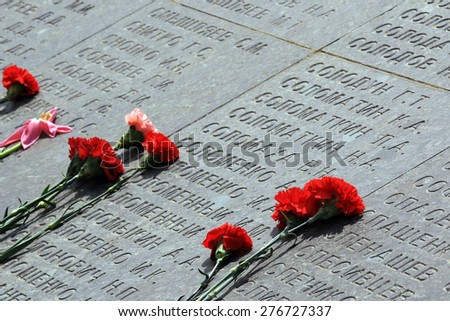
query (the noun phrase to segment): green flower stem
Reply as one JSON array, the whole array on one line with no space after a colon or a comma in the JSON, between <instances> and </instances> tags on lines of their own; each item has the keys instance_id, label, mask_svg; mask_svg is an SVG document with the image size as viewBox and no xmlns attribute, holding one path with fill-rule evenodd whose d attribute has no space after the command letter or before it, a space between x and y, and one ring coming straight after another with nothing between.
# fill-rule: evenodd
<instances>
[{"instance_id":1,"label":"green flower stem","mask_svg":"<svg viewBox=\"0 0 450 321\"><path fill-rule=\"evenodd\" d=\"M29 234L27 235L21 240L17 242L12 246L5 251L4 252L0 252L0 263L4 262L9 258L20 251L25 248L36 240L48 233L49 231L45 229L44 229L39 232L38 232L33 235Z\"/></svg>"},{"instance_id":2,"label":"green flower stem","mask_svg":"<svg viewBox=\"0 0 450 321\"><path fill-rule=\"evenodd\" d=\"M75 176L69 177L66 176L59 182L52 187L47 189L48 190L44 193L46 194L50 194L48 193L54 192L61 189L61 192L64 188L62 187L66 187L79 178L76 174Z\"/></svg>"},{"instance_id":3,"label":"green flower stem","mask_svg":"<svg viewBox=\"0 0 450 321\"><path fill-rule=\"evenodd\" d=\"M22 146L20 142L12 146L1 151L0 155L0 159L2 159L19 150L21 147Z\"/></svg>"},{"instance_id":4,"label":"green flower stem","mask_svg":"<svg viewBox=\"0 0 450 321\"><path fill-rule=\"evenodd\" d=\"M29 217L30 214L36 211L42 207L41 202L48 203L53 199L75 180L79 177L75 176L70 179L66 177L60 182L52 188L48 190L40 196L36 198L30 202L20 206L12 211L3 218L0 222L0 234L3 234L5 232L18 226L18 222Z\"/></svg>"},{"instance_id":5,"label":"green flower stem","mask_svg":"<svg viewBox=\"0 0 450 321\"><path fill-rule=\"evenodd\" d=\"M136 168L134 172L133 172L128 176L120 180L105 191L87 203L75 210L64 214L59 218L48 225L46 229L53 230L63 225L65 222L69 221L83 212L85 209L93 207L97 203L107 196L117 191L139 172L142 168Z\"/></svg>"},{"instance_id":6,"label":"green flower stem","mask_svg":"<svg viewBox=\"0 0 450 321\"><path fill-rule=\"evenodd\" d=\"M145 139L145 134L141 132L136 129L135 126L130 126L127 132L124 133L119 140L114 146L113 149L117 151L118 150L124 148L128 148L132 146L136 146L137 147L141 146L141 144Z\"/></svg>"},{"instance_id":7,"label":"green flower stem","mask_svg":"<svg viewBox=\"0 0 450 321\"><path fill-rule=\"evenodd\" d=\"M117 151L123 147L123 135L120 140L114 145L113 149L116 151Z\"/></svg>"},{"instance_id":8,"label":"green flower stem","mask_svg":"<svg viewBox=\"0 0 450 321\"><path fill-rule=\"evenodd\" d=\"M205 279L200 285L187 300L187 301L191 301L197 297L198 295L202 293L204 289L206 289L209 284L214 277L217 271L219 266L222 262L224 260L220 259L217 259L215 265L208 275L206 275Z\"/></svg>"},{"instance_id":9,"label":"green flower stem","mask_svg":"<svg viewBox=\"0 0 450 321\"><path fill-rule=\"evenodd\" d=\"M77 174L76 177L74 177L68 180L65 179L59 183L49 191L54 193L54 194L40 201L36 206L36 210L42 208L47 208L50 206L56 206L56 204L57 203L53 202L53 199L66 189L64 188L66 187L72 183L75 179L79 179Z\"/></svg>"},{"instance_id":10,"label":"green flower stem","mask_svg":"<svg viewBox=\"0 0 450 321\"><path fill-rule=\"evenodd\" d=\"M230 270L225 276L207 291L197 298L197 301L209 301L213 299L219 293L231 283L235 280L254 262L259 259L264 258L271 250L271 246L277 242L285 239L303 227L310 224L316 220L313 216L303 223L292 228L289 227L289 225L281 232L273 238L265 245L259 250L245 260L241 262Z\"/></svg>"},{"instance_id":11,"label":"green flower stem","mask_svg":"<svg viewBox=\"0 0 450 321\"><path fill-rule=\"evenodd\" d=\"M118 190L141 170L141 168L137 168L134 172L125 178L122 179L109 188L104 192L99 195L85 204L74 210L65 213L59 218L50 223L48 226L33 235L29 234L22 239L18 241L13 245L5 251L0 253L0 263L2 263L25 248L36 240L50 232L58 228L75 217L81 214L85 210L92 207L97 203L110 194L114 193Z\"/></svg>"}]
</instances>

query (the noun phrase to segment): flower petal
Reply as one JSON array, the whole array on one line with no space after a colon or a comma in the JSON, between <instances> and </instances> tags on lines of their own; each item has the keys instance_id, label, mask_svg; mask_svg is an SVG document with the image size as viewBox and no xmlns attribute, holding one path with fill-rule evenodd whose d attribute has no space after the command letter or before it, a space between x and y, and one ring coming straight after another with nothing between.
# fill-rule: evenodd
<instances>
[{"instance_id":1,"label":"flower petal","mask_svg":"<svg viewBox=\"0 0 450 321\"><path fill-rule=\"evenodd\" d=\"M250 250L252 247L252 241L250 237L244 229L240 227L226 223L213 229L208 232L206 238L203 242L203 244L206 248L210 248L213 252L211 257L214 258L214 252L219 244L221 243L226 251L235 252L235 254L239 255L246 251Z\"/></svg>"},{"instance_id":2,"label":"flower petal","mask_svg":"<svg viewBox=\"0 0 450 321\"><path fill-rule=\"evenodd\" d=\"M0 142L0 147L4 147L9 145L13 143L21 140L22 133L23 133L26 127L25 123L23 126L18 129L6 139L4 141Z\"/></svg>"},{"instance_id":3,"label":"flower petal","mask_svg":"<svg viewBox=\"0 0 450 321\"><path fill-rule=\"evenodd\" d=\"M53 108L46 113L49 113L50 114L50 118L46 120L48 120L48 121L53 123L56 117L57 109L59 108L55 107Z\"/></svg>"},{"instance_id":4,"label":"flower petal","mask_svg":"<svg viewBox=\"0 0 450 321\"><path fill-rule=\"evenodd\" d=\"M68 133L72 132L73 129L71 127L62 125L56 125L57 127L57 134L61 134Z\"/></svg>"},{"instance_id":5,"label":"flower petal","mask_svg":"<svg viewBox=\"0 0 450 321\"><path fill-rule=\"evenodd\" d=\"M5 88L9 89L13 84L18 83L24 86L26 90L20 94L23 96L28 96L36 94L40 89L38 84L35 78L25 69L20 68L15 65L11 65L4 69L2 77L2 83Z\"/></svg>"},{"instance_id":6,"label":"flower petal","mask_svg":"<svg viewBox=\"0 0 450 321\"><path fill-rule=\"evenodd\" d=\"M145 135L146 134L150 132L153 133L157 133L158 131L156 128L148 118L139 108L135 108L131 113L125 116L125 120L130 127L133 126L140 132Z\"/></svg>"},{"instance_id":7,"label":"flower petal","mask_svg":"<svg viewBox=\"0 0 450 321\"><path fill-rule=\"evenodd\" d=\"M27 149L35 143L39 138L42 132L41 126L40 125L40 121L36 119L31 119L31 120L26 128L22 134L21 138L22 148Z\"/></svg>"},{"instance_id":8,"label":"flower petal","mask_svg":"<svg viewBox=\"0 0 450 321\"><path fill-rule=\"evenodd\" d=\"M238 250L242 247L243 241L239 236L225 235L224 234L223 240L223 244L225 249L230 251L234 251Z\"/></svg>"},{"instance_id":9,"label":"flower petal","mask_svg":"<svg viewBox=\"0 0 450 321\"><path fill-rule=\"evenodd\" d=\"M58 125L55 125L54 123L47 121L40 120L40 124L39 124L41 128L41 132L44 131L50 138L54 138L56 136L58 128Z\"/></svg>"}]
</instances>

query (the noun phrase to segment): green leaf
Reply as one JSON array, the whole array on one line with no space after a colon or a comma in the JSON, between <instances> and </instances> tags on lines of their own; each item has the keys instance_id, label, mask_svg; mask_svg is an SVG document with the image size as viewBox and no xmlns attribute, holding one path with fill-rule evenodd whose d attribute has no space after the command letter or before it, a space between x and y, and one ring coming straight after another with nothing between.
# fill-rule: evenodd
<instances>
[{"instance_id":1,"label":"green leaf","mask_svg":"<svg viewBox=\"0 0 450 321\"><path fill-rule=\"evenodd\" d=\"M22 224L25 224L30 216L31 214L32 213L27 213L29 214L24 217L24 222L23 220Z\"/></svg>"},{"instance_id":2,"label":"green leaf","mask_svg":"<svg viewBox=\"0 0 450 321\"><path fill-rule=\"evenodd\" d=\"M198 268L198 272L204 276L208 277L208 274L203 271L199 269Z\"/></svg>"},{"instance_id":3,"label":"green leaf","mask_svg":"<svg viewBox=\"0 0 450 321\"><path fill-rule=\"evenodd\" d=\"M286 235L292 237L293 237L294 241L294 245L296 245L298 237L297 234L293 233L294 232L290 232Z\"/></svg>"},{"instance_id":4,"label":"green leaf","mask_svg":"<svg viewBox=\"0 0 450 321\"><path fill-rule=\"evenodd\" d=\"M256 258L255 261L258 260L264 260L272 256L273 252L274 251L272 247L271 247L267 249L267 251Z\"/></svg>"},{"instance_id":5,"label":"green leaf","mask_svg":"<svg viewBox=\"0 0 450 321\"><path fill-rule=\"evenodd\" d=\"M48 192L50 188L50 184L46 186L41 195L43 195L47 193L48 193Z\"/></svg>"},{"instance_id":6,"label":"green leaf","mask_svg":"<svg viewBox=\"0 0 450 321\"><path fill-rule=\"evenodd\" d=\"M12 224L7 226L3 226L1 229L0 234L2 234L8 231L16 228L21 226L21 224L15 223L16 224Z\"/></svg>"},{"instance_id":7,"label":"green leaf","mask_svg":"<svg viewBox=\"0 0 450 321\"><path fill-rule=\"evenodd\" d=\"M203 271L199 269L198 268L198 272L204 276L205 277L205 281L207 281L209 279L209 275Z\"/></svg>"}]
</instances>

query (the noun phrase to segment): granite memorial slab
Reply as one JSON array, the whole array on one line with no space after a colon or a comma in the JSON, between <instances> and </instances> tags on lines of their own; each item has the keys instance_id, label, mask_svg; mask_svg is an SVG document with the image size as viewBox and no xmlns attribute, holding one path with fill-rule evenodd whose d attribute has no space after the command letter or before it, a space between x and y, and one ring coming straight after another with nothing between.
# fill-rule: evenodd
<instances>
[{"instance_id":1,"label":"granite memorial slab","mask_svg":"<svg viewBox=\"0 0 450 321\"><path fill-rule=\"evenodd\" d=\"M181 159L166 171L145 174L80 217L40 240L26 253L4 264L3 268L15 284L4 281L3 298L90 300L174 300L189 293L189 283L198 284L202 279L196 268L210 268L209 251L200 245L207 230L227 221L245 227L253 238L257 249L277 232L271 217L275 191L325 175L337 175L357 185L362 195L366 195L367 211L360 221L343 220L330 225L324 223L303 232L292 249L287 243L270 259L264 262L243 282L224 295L223 299L256 300L402 300L425 299L446 300L449 293L436 286L448 279L448 263L445 259L445 229L431 224L421 226L417 219L407 218L398 228L414 225L421 238L434 242L429 251L439 245L439 255L423 255L418 259L409 243L387 241L381 226L373 231L371 224L383 220L401 221L404 215L399 211L386 212L384 205L403 201L411 187L405 177L416 178L423 168L435 164L434 170L439 174L448 154L449 136L441 130L446 118L429 112L447 93L375 70L321 54L316 54L244 94L178 132L175 138L181 148ZM351 82L336 76L341 69L353 74ZM440 224L445 224L445 213L436 210L430 217L440 217ZM444 209L445 199L437 198L432 208ZM54 212L42 221L43 225L58 214ZM334 70L335 76L323 75L324 70ZM419 182L433 183L428 176ZM357 252L358 245L366 250Z\"/></svg>"},{"instance_id":2,"label":"granite memorial slab","mask_svg":"<svg viewBox=\"0 0 450 321\"><path fill-rule=\"evenodd\" d=\"M175 0L177 2L224 19L297 44L311 48L319 49L333 42L347 33L365 24L397 6L403 1L378 1L372 0L361 3L345 0L336 1L267 0L260 1L254 0Z\"/></svg>"},{"instance_id":3,"label":"granite memorial slab","mask_svg":"<svg viewBox=\"0 0 450 321\"><path fill-rule=\"evenodd\" d=\"M42 111L58 106L58 122L72 126L80 135L97 135L113 141L119 139L125 127L124 116L134 108L139 107L150 115L157 128L167 134L174 132L248 89L306 56L308 51L262 35L255 35L249 31L229 23L165 1L152 1L147 7L80 43L69 50L60 54L35 70L35 75L41 86L41 92L24 106L18 108L15 103L9 103L8 108L13 111L0 114L1 127L0 134L6 136L27 119L38 116ZM46 184L57 181L66 167L67 138L59 137L51 145L61 156L62 161L52 164L48 161L47 146L33 146L34 152L27 154L28 161L48 170ZM21 174L38 185L42 176L35 174L35 168L27 167L21 169ZM6 161L1 165L9 175L4 175L1 180L8 181L15 176L16 163ZM170 12L182 15L183 19L178 26L165 21L165 15ZM16 198L16 191L6 190L4 194L5 199ZM240 43L242 39L246 39L245 45Z\"/></svg>"},{"instance_id":4,"label":"granite memorial slab","mask_svg":"<svg viewBox=\"0 0 450 321\"><path fill-rule=\"evenodd\" d=\"M126 15L37 65L35 74L43 88L38 96L16 103L8 103L9 110L0 115L2 137L29 118L56 105L61 108L57 123L73 125L74 133L51 139L42 139L29 150L15 154L1 161L0 194L3 209L18 204L17 197L25 199L38 195L47 184L58 182L69 164L67 138L71 136L99 136L114 142L128 129L123 117L137 106L145 111L157 127L172 138L180 148L180 159L166 169L145 171L124 187L74 219L36 241L26 250L1 265L0 300L176 300L191 293L204 278L196 269L209 271L213 266L209 250L201 245L207 231L226 222L244 227L249 233L257 250L277 233L276 222L271 219L277 191L293 186L303 186L309 179L330 175L341 177L357 187L366 204L366 210L362 217L319 223L300 232L297 238L278 246L272 257L261 261L218 298L225 300L449 300L450 293L448 229L450 133L446 129L450 112L444 107L449 97L448 90L326 53L308 51L296 45L235 23L233 17L166 1L147 1L144 8ZM87 202L109 187L108 183L75 184L59 196L57 207L34 215L20 230L0 235L1 250L31 231L37 231L61 215L73 201ZM371 19L390 9L370 2L359 16ZM127 172L136 166L135 155L121 152ZM239 261L237 257L219 272L218 278ZM339 22L336 27L347 33L355 29Z\"/></svg>"},{"instance_id":5,"label":"granite memorial slab","mask_svg":"<svg viewBox=\"0 0 450 321\"><path fill-rule=\"evenodd\" d=\"M44 1L30 0L26 1L18 0L1 0L0 5L0 21L1 25L0 46L0 69L12 64L25 65L29 68L36 67L52 57L130 14L146 6L150 2L145 0L130 1L125 7L121 0L112 0L107 2L71 0L48 0ZM120 10L116 9L120 6Z\"/></svg>"},{"instance_id":6,"label":"granite memorial slab","mask_svg":"<svg viewBox=\"0 0 450 321\"><path fill-rule=\"evenodd\" d=\"M328 47L324 50L350 59L433 85L450 90L450 66L448 60L450 52L450 41L448 36L450 29L450 4L446 1L422 0L404 2L391 11L373 20L361 27L349 33Z\"/></svg>"},{"instance_id":7,"label":"granite memorial slab","mask_svg":"<svg viewBox=\"0 0 450 321\"><path fill-rule=\"evenodd\" d=\"M307 233L297 241L297 246L289 249L290 244L285 244L286 254L264 262L256 273L227 293L225 300L275 300L295 298L318 300L448 300L450 296L448 265L448 255L450 248L448 240L449 216L448 210L449 148L431 157L406 173L364 197L367 207L360 220L351 225L317 226L315 230ZM274 288L272 281L279 285Z\"/></svg>"},{"instance_id":8,"label":"granite memorial slab","mask_svg":"<svg viewBox=\"0 0 450 321\"><path fill-rule=\"evenodd\" d=\"M159 1L148 1L146 7L88 38L56 56L33 71L41 87L41 93L23 108L17 108L14 113L4 113L0 118L7 125L1 129L9 132L18 120L29 118L31 113L39 113L43 109L55 106L60 107L61 121L71 124L76 128L88 128L94 135L95 117L108 120L95 129L107 134L116 134L116 123L122 123L123 116L137 106L149 112L160 130L164 132L176 130L224 103L239 94L305 57L309 51L263 35L259 35L230 23L169 2ZM179 17L176 21L167 19L175 14Z\"/></svg>"}]
</instances>

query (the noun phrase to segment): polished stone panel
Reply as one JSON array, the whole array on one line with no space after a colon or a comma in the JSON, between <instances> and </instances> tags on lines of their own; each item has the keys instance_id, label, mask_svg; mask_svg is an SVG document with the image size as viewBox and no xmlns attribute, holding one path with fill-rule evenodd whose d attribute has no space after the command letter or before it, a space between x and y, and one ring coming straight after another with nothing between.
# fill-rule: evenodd
<instances>
[{"instance_id":1,"label":"polished stone panel","mask_svg":"<svg viewBox=\"0 0 450 321\"><path fill-rule=\"evenodd\" d=\"M405 2L386 14L380 16L361 27L350 32L328 47L324 48L325 51L403 76L435 86L450 90L450 65L448 61L450 50L450 41L448 37L450 30L450 8L447 1L428 1L416 0Z\"/></svg>"},{"instance_id":2,"label":"polished stone panel","mask_svg":"<svg viewBox=\"0 0 450 321\"><path fill-rule=\"evenodd\" d=\"M42 87L37 96L0 105L0 140L5 138L25 121L56 105L60 108L56 123L72 125L74 133L40 139L33 147L0 160L0 212L40 194L45 185L59 182L69 163L67 138L100 136L113 143L128 129L123 117L135 107L143 109L160 131L170 136L180 149L180 159L166 169L143 171L126 186L36 242L1 266L0 300L176 300L191 293L204 278L197 270L211 270L210 250L201 245L207 231L227 222L244 227L253 239L255 252L279 232L272 218L276 192L327 175L341 177L357 187L367 207L362 217L343 217L311 226L298 233L297 239L276 246L273 255L254 266L219 296L220 300L450 300L448 245L450 178L450 135L447 129L449 92L445 82L429 69L411 73L411 66L389 65L381 58L367 61L364 54L356 58L343 49L347 40L385 22L392 23L398 15L419 2L370 1L356 7L350 1L273 1L261 2L239 1L247 7L225 8L222 1L137 1L128 6L114 1L105 6L95 5L84 13L67 13L67 6L89 6L87 1L43 1L27 16L23 0L0 3L11 15L0 14L0 26L3 30L20 17L30 31L14 40L32 45L41 55L4 54L0 59L2 67L15 62L31 70ZM33 214L20 229L0 236L2 251L29 232L36 232L64 213L69 206L78 206L110 187L109 182L75 183L57 197L57 207ZM68 16L57 25L43 32L33 17L42 11ZM137 165L137 154L120 150L127 176ZM43 39L51 29L56 45L49 48ZM241 259L235 258L218 273L218 278ZM292 17L276 25L270 22L280 15ZM293 20L302 22L290 29L285 26ZM69 32L69 21L77 27ZM430 10L432 2L420 10ZM315 50L334 42L322 51Z\"/></svg>"}]
</instances>

